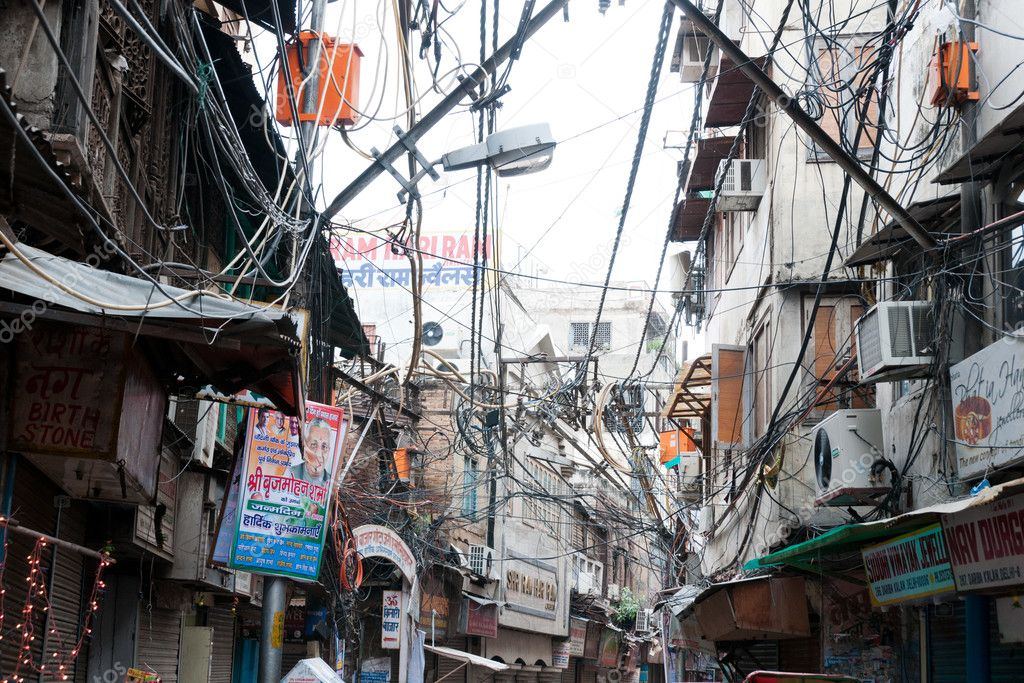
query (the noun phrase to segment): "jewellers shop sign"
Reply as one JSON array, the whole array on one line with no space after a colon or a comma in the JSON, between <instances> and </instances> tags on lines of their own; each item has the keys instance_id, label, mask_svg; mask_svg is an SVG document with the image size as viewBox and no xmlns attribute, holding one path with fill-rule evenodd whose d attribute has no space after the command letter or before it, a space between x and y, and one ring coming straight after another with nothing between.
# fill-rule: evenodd
<instances>
[{"instance_id":1,"label":"jewellers shop sign","mask_svg":"<svg viewBox=\"0 0 1024 683\"><path fill-rule=\"evenodd\" d=\"M862 553L870 588L869 595L874 606L883 606L921 599L953 591L954 585L946 548L939 523L865 548Z\"/></svg>"},{"instance_id":2,"label":"jewellers shop sign","mask_svg":"<svg viewBox=\"0 0 1024 683\"><path fill-rule=\"evenodd\" d=\"M1024 584L1024 492L942 517L943 527L957 590L961 592L1010 588Z\"/></svg>"},{"instance_id":3,"label":"jewellers shop sign","mask_svg":"<svg viewBox=\"0 0 1024 683\"><path fill-rule=\"evenodd\" d=\"M950 371L950 379L958 472L961 478L979 477L991 468L1009 465L1024 460L1024 339L1013 337L996 342L952 367Z\"/></svg>"}]
</instances>

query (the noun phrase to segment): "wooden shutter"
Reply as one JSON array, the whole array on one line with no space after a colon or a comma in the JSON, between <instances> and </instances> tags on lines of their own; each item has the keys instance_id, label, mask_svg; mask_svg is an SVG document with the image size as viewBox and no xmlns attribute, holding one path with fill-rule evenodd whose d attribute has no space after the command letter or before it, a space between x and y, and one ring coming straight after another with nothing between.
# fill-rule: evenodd
<instances>
[{"instance_id":1,"label":"wooden shutter","mask_svg":"<svg viewBox=\"0 0 1024 683\"><path fill-rule=\"evenodd\" d=\"M712 438L714 446L721 449L740 448L746 445L747 399L745 387L747 354L745 348L725 345L713 345L712 354Z\"/></svg>"},{"instance_id":2,"label":"wooden shutter","mask_svg":"<svg viewBox=\"0 0 1024 683\"><path fill-rule=\"evenodd\" d=\"M873 60L874 50L868 46L849 47L849 51L836 48L821 47L818 51L818 68L820 76L818 92L824 106L823 115L818 123L825 132L837 142L851 144L856 133L857 123L864 105L863 98L853 99L857 93L864 93L870 98L865 125L859 140L858 150L872 149L878 116L878 95L866 74L860 71ZM841 140L845 129L848 140Z\"/></svg>"}]
</instances>

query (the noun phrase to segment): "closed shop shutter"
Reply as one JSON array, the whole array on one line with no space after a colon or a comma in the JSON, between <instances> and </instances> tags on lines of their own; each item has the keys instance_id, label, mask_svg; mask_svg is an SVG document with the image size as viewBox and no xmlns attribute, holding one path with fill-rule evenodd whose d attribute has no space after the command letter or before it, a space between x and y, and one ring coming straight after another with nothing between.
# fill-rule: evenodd
<instances>
[{"instance_id":1,"label":"closed shop shutter","mask_svg":"<svg viewBox=\"0 0 1024 683\"><path fill-rule=\"evenodd\" d=\"M43 554L41 566L49 581L52 572L50 627L58 630L60 639L37 637L32 642L33 662L42 662L44 640L49 653L57 650L67 659L79 638L83 613L83 592L91 589L95 562L70 551L58 549L55 564L51 549ZM63 492L24 458L20 458L17 467L11 516L26 528L49 534L57 532L57 511L54 498ZM15 532L8 532L7 564L3 578L7 592L3 600L9 612L4 627L13 630L20 611L12 613L14 605L24 605L27 591L28 557L35 545L35 539ZM81 502L74 502L61 511L59 538L79 544L85 544L85 530L88 511ZM12 637L0 641L0 665L6 675L16 671L16 656L20 638ZM71 680L85 682L87 674L88 644L87 640L75 660L66 671ZM46 614L41 608L40 599L33 600L36 617L34 624L35 634L47 634ZM35 673L22 665L18 675L35 678ZM89 586L83 586L87 563Z\"/></svg>"},{"instance_id":2,"label":"closed shop shutter","mask_svg":"<svg viewBox=\"0 0 1024 683\"><path fill-rule=\"evenodd\" d=\"M462 663L452 658L435 655L434 668L436 674L435 681L444 678L443 683L465 683L466 679L466 674L465 667L458 671L454 671ZM468 652L468 638L463 635L453 635L448 638L447 647L458 650Z\"/></svg>"},{"instance_id":3,"label":"closed shop shutter","mask_svg":"<svg viewBox=\"0 0 1024 683\"><path fill-rule=\"evenodd\" d=\"M598 668L594 662L584 661L581 666L581 671L579 683L596 683L597 680Z\"/></svg>"},{"instance_id":4,"label":"closed shop shutter","mask_svg":"<svg viewBox=\"0 0 1024 683\"><path fill-rule=\"evenodd\" d=\"M287 674L296 664L307 656L307 646L305 642L288 642L286 641L283 646L282 657L282 675Z\"/></svg>"},{"instance_id":5,"label":"closed shop shutter","mask_svg":"<svg viewBox=\"0 0 1024 683\"><path fill-rule=\"evenodd\" d=\"M806 673L822 673L821 649L820 640L816 637L779 641L778 652L779 670Z\"/></svg>"},{"instance_id":6,"label":"closed shop shutter","mask_svg":"<svg viewBox=\"0 0 1024 683\"><path fill-rule=\"evenodd\" d=\"M934 683L962 683L966 678L965 610L962 602L956 601L929 608L928 618L929 682Z\"/></svg>"},{"instance_id":7,"label":"closed shop shutter","mask_svg":"<svg viewBox=\"0 0 1024 683\"><path fill-rule=\"evenodd\" d=\"M778 641L749 641L751 642L733 643L728 647L729 655L729 662L743 677L755 670L771 670L776 671L781 668L779 664Z\"/></svg>"},{"instance_id":8,"label":"closed shop shutter","mask_svg":"<svg viewBox=\"0 0 1024 683\"><path fill-rule=\"evenodd\" d=\"M213 653L211 669L210 683L231 683L232 675L235 634L235 622L234 615L230 607L211 607L207 613L207 626L213 627Z\"/></svg>"},{"instance_id":9,"label":"closed shop shutter","mask_svg":"<svg viewBox=\"0 0 1024 683\"><path fill-rule=\"evenodd\" d=\"M162 683L177 683L180 645L182 614L179 609L159 608L155 607L148 611L140 605L139 634L137 648L137 656L138 664L159 674Z\"/></svg>"}]
</instances>

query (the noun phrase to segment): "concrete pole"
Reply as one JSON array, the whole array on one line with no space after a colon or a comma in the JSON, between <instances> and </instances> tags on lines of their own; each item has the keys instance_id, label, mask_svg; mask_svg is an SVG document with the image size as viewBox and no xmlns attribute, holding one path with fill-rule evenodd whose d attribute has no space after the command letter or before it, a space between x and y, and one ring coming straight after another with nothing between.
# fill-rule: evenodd
<instances>
[{"instance_id":1,"label":"concrete pole","mask_svg":"<svg viewBox=\"0 0 1024 683\"><path fill-rule=\"evenodd\" d=\"M263 586L262 625L260 636L259 671L259 683L279 683L282 675L283 642L284 636L284 620L286 605L286 579L281 577L265 576Z\"/></svg>"}]
</instances>

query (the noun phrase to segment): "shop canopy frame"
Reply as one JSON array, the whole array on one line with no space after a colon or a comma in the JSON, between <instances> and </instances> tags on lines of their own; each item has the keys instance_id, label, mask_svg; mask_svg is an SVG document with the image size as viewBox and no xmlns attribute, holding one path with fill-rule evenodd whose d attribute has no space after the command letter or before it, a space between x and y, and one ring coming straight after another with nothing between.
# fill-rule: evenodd
<instances>
[{"instance_id":1,"label":"shop canopy frame","mask_svg":"<svg viewBox=\"0 0 1024 683\"><path fill-rule=\"evenodd\" d=\"M712 364L712 354L705 354L686 365L680 373L669 402L663 412L663 417L671 419L684 419L691 418L704 419L710 415L711 402Z\"/></svg>"}]
</instances>

